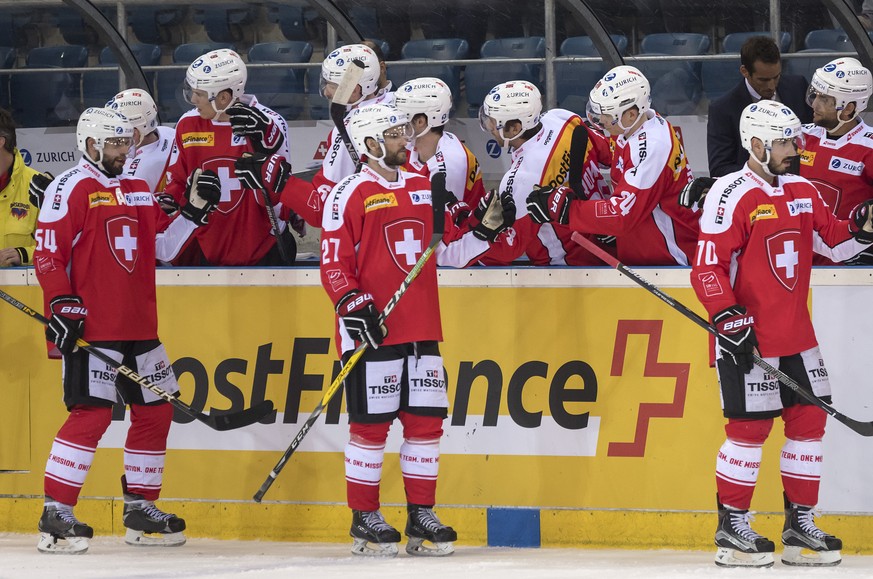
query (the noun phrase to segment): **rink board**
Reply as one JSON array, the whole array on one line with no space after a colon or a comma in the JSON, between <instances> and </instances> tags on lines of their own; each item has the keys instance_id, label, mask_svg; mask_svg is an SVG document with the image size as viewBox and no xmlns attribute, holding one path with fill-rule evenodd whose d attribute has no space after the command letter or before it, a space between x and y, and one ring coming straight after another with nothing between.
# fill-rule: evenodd
<instances>
[{"instance_id":1,"label":"rink board","mask_svg":"<svg viewBox=\"0 0 873 579\"><path fill-rule=\"evenodd\" d=\"M466 544L493 544L707 548L713 529L715 453L724 438L715 373L708 367L708 336L663 303L609 269L519 269L441 272L441 302L445 339L442 349L449 383L450 415L445 424L438 498L442 517L459 529ZM192 535L310 541L346 541L348 525L342 455L348 429L341 396L334 400L259 506L249 500L322 395L336 369L332 310L318 283L317 269L291 270L167 270L159 272L160 333L180 378L183 400L199 408L240 409L263 397L274 402L278 413L263 424L219 434L196 422L175 424L171 432L163 494L168 508L188 518ZM0 470L25 471L0 475L0 531L30 532L38 517L45 458L65 412L60 399L60 363L46 360L39 325L4 303L0 307L0 361L5 397L0 409ZM835 407L857 419L873 419L873 395L864 372L869 336L858 323L873 295L867 270L820 270L815 276L811 307L834 389ZM821 503L829 531L842 535L849 548L864 549L873 506L871 443L832 421L826 437ZM120 533L119 487L125 424L121 420L109 428L83 490L82 517L103 533ZM767 445L753 508L766 513L781 512L778 454L782 441L779 425ZM401 439L392 431L383 473L382 498L389 521L402 526L404 497L396 452ZM700 313L685 270L641 269L642 275ZM42 297L31 271L0 271L0 287L25 303L39 306Z\"/></svg>"}]
</instances>

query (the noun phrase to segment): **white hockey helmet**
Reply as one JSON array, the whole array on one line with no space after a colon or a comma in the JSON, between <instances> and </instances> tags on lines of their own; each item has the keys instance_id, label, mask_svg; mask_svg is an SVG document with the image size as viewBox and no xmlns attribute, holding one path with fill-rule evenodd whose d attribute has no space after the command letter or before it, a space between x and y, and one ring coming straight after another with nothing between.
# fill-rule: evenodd
<instances>
[{"instance_id":1,"label":"white hockey helmet","mask_svg":"<svg viewBox=\"0 0 873 579\"><path fill-rule=\"evenodd\" d=\"M422 134L429 129L444 126L449 119L452 106L452 97L450 89L442 80L432 77L423 77L408 81L400 86L395 93L395 105L397 109L406 113L411 120L416 114L424 114L427 119L427 128Z\"/></svg>"},{"instance_id":2,"label":"white hockey helmet","mask_svg":"<svg viewBox=\"0 0 873 579\"><path fill-rule=\"evenodd\" d=\"M107 139L126 139L130 146L133 141L133 127L124 115L112 109L92 107L85 110L79 117L76 131L77 147L87 158L96 163L102 163L103 149ZM88 155L87 144L88 138L93 139L93 146L98 150L98 159L93 159Z\"/></svg>"},{"instance_id":3,"label":"white hockey helmet","mask_svg":"<svg viewBox=\"0 0 873 579\"><path fill-rule=\"evenodd\" d=\"M228 49L217 49L209 52L196 59L187 69L184 90L184 95L187 102L191 103L191 93L195 90L201 90L206 92L209 100L213 101L218 94L225 90L230 90L234 101L244 93L247 77L246 65L235 51Z\"/></svg>"},{"instance_id":4,"label":"white hockey helmet","mask_svg":"<svg viewBox=\"0 0 873 579\"><path fill-rule=\"evenodd\" d=\"M542 98L539 89L529 81L517 80L497 85L487 94L480 108L479 115L480 126L483 131L490 133L492 128L496 129L504 139L503 147L508 147L508 140L503 132L507 123L514 120L520 122L522 133L539 125L542 109Z\"/></svg>"},{"instance_id":5,"label":"white hockey helmet","mask_svg":"<svg viewBox=\"0 0 873 579\"><path fill-rule=\"evenodd\" d=\"M869 70L862 65L857 59L850 57L846 57L833 60L814 72L807 94L807 102L811 107L817 94L832 97L835 101L835 108L837 112L842 111L851 101L856 103L855 114L853 118L866 109L868 101L873 93L873 79Z\"/></svg>"},{"instance_id":6,"label":"white hockey helmet","mask_svg":"<svg viewBox=\"0 0 873 579\"><path fill-rule=\"evenodd\" d=\"M785 140L794 142L798 150L803 148L805 141L800 120L792 110L782 103L770 100L762 100L745 107L741 114L740 123L740 132L741 144L761 165L769 175L768 165L773 142ZM763 143L765 151L765 159L757 159L752 149L752 138L757 138Z\"/></svg>"},{"instance_id":7,"label":"white hockey helmet","mask_svg":"<svg viewBox=\"0 0 873 579\"><path fill-rule=\"evenodd\" d=\"M359 157L366 155L381 163L386 154L384 132L393 128L402 128L402 135L408 139L412 139L412 128L407 114L390 105L380 104L372 104L353 110L346 119L346 126L349 137ZM378 157L369 152L366 143L367 138L373 138L380 146L382 154Z\"/></svg>"},{"instance_id":8,"label":"white hockey helmet","mask_svg":"<svg viewBox=\"0 0 873 579\"><path fill-rule=\"evenodd\" d=\"M611 119L609 125L616 125L625 132L631 127L625 127L621 122L621 118L625 111L637 106L640 116L644 115L651 107L651 92L649 80L636 68L632 66L622 65L611 69L599 80L590 92L586 112L588 118L592 123L605 129L606 127L602 120L602 115L609 115Z\"/></svg>"},{"instance_id":9,"label":"white hockey helmet","mask_svg":"<svg viewBox=\"0 0 873 579\"><path fill-rule=\"evenodd\" d=\"M135 145L139 146L143 139L158 128L158 110L154 101L147 91L140 89L129 89L119 93L107 102L105 107L118 111L125 116L134 128L139 131L140 139Z\"/></svg>"},{"instance_id":10,"label":"white hockey helmet","mask_svg":"<svg viewBox=\"0 0 873 579\"><path fill-rule=\"evenodd\" d=\"M356 60L364 64L364 71L358 83L361 88L361 98L355 104L365 98L378 92L378 87L381 70L377 56L372 49L362 44L350 44L339 47L328 55L322 62L320 84L320 95L325 96L324 88L327 83L339 84L347 68L352 61Z\"/></svg>"}]
</instances>

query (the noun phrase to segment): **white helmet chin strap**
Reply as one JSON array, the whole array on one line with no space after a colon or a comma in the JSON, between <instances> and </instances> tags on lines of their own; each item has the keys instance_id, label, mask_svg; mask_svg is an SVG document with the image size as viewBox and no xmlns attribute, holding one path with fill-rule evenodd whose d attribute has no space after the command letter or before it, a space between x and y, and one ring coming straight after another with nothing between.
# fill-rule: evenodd
<instances>
[{"instance_id":1,"label":"white helmet chin strap","mask_svg":"<svg viewBox=\"0 0 873 579\"><path fill-rule=\"evenodd\" d=\"M219 110L216 106L215 101L215 97L210 101L213 107L216 112L212 120L218 120L218 117L224 113L229 108L238 102L239 102L239 99L234 99L224 108Z\"/></svg>"},{"instance_id":2,"label":"white helmet chin strap","mask_svg":"<svg viewBox=\"0 0 873 579\"><path fill-rule=\"evenodd\" d=\"M837 113L837 119L838 121L836 126L828 131L826 132L834 133L838 131L842 126L854 120L858 117L858 112L857 107L852 117L846 120L840 120L840 112Z\"/></svg>"}]
</instances>

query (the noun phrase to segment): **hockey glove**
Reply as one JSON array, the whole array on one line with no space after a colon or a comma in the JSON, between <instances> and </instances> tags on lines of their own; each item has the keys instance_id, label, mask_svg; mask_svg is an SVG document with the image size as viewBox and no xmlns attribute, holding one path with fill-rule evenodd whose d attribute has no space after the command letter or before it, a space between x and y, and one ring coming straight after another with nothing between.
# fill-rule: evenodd
<instances>
[{"instance_id":1,"label":"hockey glove","mask_svg":"<svg viewBox=\"0 0 873 579\"><path fill-rule=\"evenodd\" d=\"M734 305L718 313L713 318L713 322L718 331L718 345L723 355L729 357L744 374L748 374L754 366L754 359L753 355L758 344L754 329L754 319L752 315L748 315L745 307L738 305Z\"/></svg>"},{"instance_id":2,"label":"hockey glove","mask_svg":"<svg viewBox=\"0 0 873 579\"><path fill-rule=\"evenodd\" d=\"M873 243L873 199L869 199L858 204L852 211L850 215L850 230L856 240L861 243L868 244Z\"/></svg>"},{"instance_id":3,"label":"hockey glove","mask_svg":"<svg viewBox=\"0 0 873 579\"><path fill-rule=\"evenodd\" d=\"M208 224L209 215L217 206L221 198L221 184L220 179L216 173L210 170L204 171L198 168L192 173L187 182L185 195L188 202L181 209L181 215L199 226Z\"/></svg>"},{"instance_id":4,"label":"hockey glove","mask_svg":"<svg viewBox=\"0 0 873 579\"><path fill-rule=\"evenodd\" d=\"M616 243L616 236L612 235L596 235L595 237L600 244L607 247L615 247Z\"/></svg>"},{"instance_id":5,"label":"hockey glove","mask_svg":"<svg viewBox=\"0 0 873 579\"><path fill-rule=\"evenodd\" d=\"M476 237L486 241L493 242L499 234L511 227L515 223L516 213L516 206L511 192L507 191L497 194L496 190L491 190L482 197L473 212L474 217L479 223L473 227L473 232Z\"/></svg>"},{"instance_id":6,"label":"hockey glove","mask_svg":"<svg viewBox=\"0 0 873 579\"><path fill-rule=\"evenodd\" d=\"M30 204L40 209L44 200L45 192L47 188L54 178L51 173L45 172L47 173L37 173L33 175L30 182L28 192Z\"/></svg>"},{"instance_id":7,"label":"hockey glove","mask_svg":"<svg viewBox=\"0 0 873 579\"><path fill-rule=\"evenodd\" d=\"M341 318L346 329L352 339L358 342L362 342L375 349L382 343L387 333L387 328L383 325L379 325L379 313L376 309L371 294L355 290L345 295L337 304L336 311Z\"/></svg>"},{"instance_id":8,"label":"hockey glove","mask_svg":"<svg viewBox=\"0 0 873 579\"><path fill-rule=\"evenodd\" d=\"M535 188L527 198L527 209L533 220L538 223L556 222L566 226L569 222L569 211L570 201L577 199L574 191L568 187L562 186L553 188L548 186L541 186Z\"/></svg>"},{"instance_id":9,"label":"hockey glove","mask_svg":"<svg viewBox=\"0 0 873 579\"><path fill-rule=\"evenodd\" d=\"M716 179L708 177L700 177L687 184L679 194L679 204L687 208L702 207L707 193Z\"/></svg>"},{"instance_id":10,"label":"hockey glove","mask_svg":"<svg viewBox=\"0 0 873 579\"><path fill-rule=\"evenodd\" d=\"M268 192L272 205L279 204L281 192L292 173L292 167L281 155L266 155L258 153L254 154L245 154L235 162L235 174L245 188L256 190L262 189Z\"/></svg>"},{"instance_id":11,"label":"hockey glove","mask_svg":"<svg viewBox=\"0 0 873 579\"><path fill-rule=\"evenodd\" d=\"M87 314L87 310L82 301L81 297L74 295L60 295L51 300L49 307L51 314L46 329L46 339L54 343L62 354L69 355L78 349L76 342L83 335L85 318Z\"/></svg>"},{"instance_id":12,"label":"hockey glove","mask_svg":"<svg viewBox=\"0 0 873 579\"><path fill-rule=\"evenodd\" d=\"M238 102L228 108L225 112L229 116L233 134L247 137L256 151L265 154L272 154L277 152L283 144L285 138L279 126L260 109Z\"/></svg>"},{"instance_id":13,"label":"hockey glove","mask_svg":"<svg viewBox=\"0 0 873 579\"><path fill-rule=\"evenodd\" d=\"M451 192L447 192L448 196L448 202L445 209L450 213L452 223L457 227L461 227L467 220L472 213L470 206L466 202L457 200Z\"/></svg>"},{"instance_id":14,"label":"hockey glove","mask_svg":"<svg viewBox=\"0 0 873 579\"><path fill-rule=\"evenodd\" d=\"M172 215L179 211L179 206L172 195L165 193L156 193L155 197L162 210L168 215Z\"/></svg>"}]
</instances>

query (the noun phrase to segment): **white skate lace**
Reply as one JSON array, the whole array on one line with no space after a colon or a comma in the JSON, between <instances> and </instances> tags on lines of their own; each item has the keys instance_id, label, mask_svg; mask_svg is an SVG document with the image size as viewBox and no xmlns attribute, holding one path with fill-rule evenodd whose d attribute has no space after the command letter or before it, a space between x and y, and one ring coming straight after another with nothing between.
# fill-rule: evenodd
<instances>
[{"instance_id":1,"label":"white skate lace","mask_svg":"<svg viewBox=\"0 0 873 579\"><path fill-rule=\"evenodd\" d=\"M815 525L814 518L821 514L815 509L804 510L798 509L798 522L803 532L817 539L823 539L828 535Z\"/></svg>"},{"instance_id":2,"label":"white skate lace","mask_svg":"<svg viewBox=\"0 0 873 579\"><path fill-rule=\"evenodd\" d=\"M60 507L56 509L57 516L66 523L67 523L73 526L82 524L74 515L72 511L72 507L62 508L64 507Z\"/></svg>"},{"instance_id":3,"label":"white skate lace","mask_svg":"<svg viewBox=\"0 0 873 579\"><path fill-rule=\"evenodd\" d=\"M157 508L154 503L148 502L143 506L143 510L147 516L153 519L165 522L170 519L175 517L175 515L170 513L166 513Z\"/></svg>"},{"instance_id":4,"label":"white skate lace","mask_svg":"<svg viewBox=\"0 0 873 579\"><path fill-rule=\"evenodd\" d=\"M432 509L419 509L417 513L417 517L420 524L421 524L428 530L434 532L445 527L436 516Z\"/></svg>"},{"instance_id":5,"label":"white skate lace","mask_svg":"<svg viewBox=\"0 0 873 579\"><path fill-rule=\"evenodd\" d=\"M377 531L389 531L393 529L385 520L380 511L374 511L370 512L366 512L362 513L364 523L369 527Z\"/></svg>"},{"instance_id":6,"label":"white skate lace","mask_svg":"<svg viewBox=\"0 0 873 579\"><path fill-rule=\"evenodd\" d=\"M734 512L730 513L732 529L740 536L744 539L751 542L764 537L755 532L751 527L750 524L755 519L754 512L749 511L747 512Z\"/></svg>"}]
</instances>

